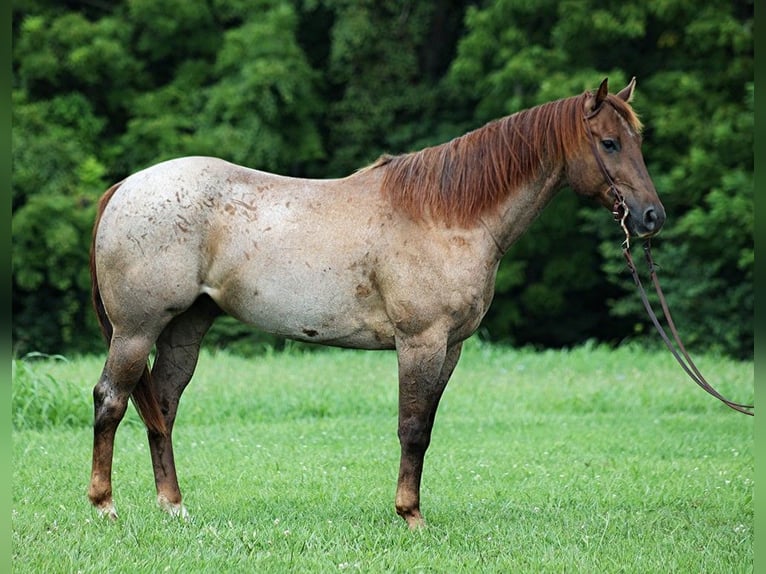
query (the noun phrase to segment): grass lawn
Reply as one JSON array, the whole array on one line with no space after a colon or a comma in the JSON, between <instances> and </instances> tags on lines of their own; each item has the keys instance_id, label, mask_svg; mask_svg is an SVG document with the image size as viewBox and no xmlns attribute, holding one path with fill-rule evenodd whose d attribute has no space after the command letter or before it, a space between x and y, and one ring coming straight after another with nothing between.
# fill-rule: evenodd
<instances>
[{"instance_id":1,"label":"grass lawn","mask_svg":"<svg viewBox=\"0 0 766 574\"><path fill-rule=\"evenodd\" d=\"M668 354L628 346L615 350L599 347L540 352L492 347L471 339L442 400L424 473L421 504L429 526L412 533L392 509L399 455L396 434L396 359L395 354L336 350L278 354L246 359L224 353L204 352L196 375L184 396L174 434L176 459L189 520L169 518L156 508L151 464L143 428L132 407L117 434L113 480L119 521L100 520L86 499L91 453L91 390L103 365L100 357L14 361L13 436L12 566L15 572L438 572L735 573L753 570L753 419L730 410L695 386ZM702 355L695 358L707 379L733 400L748 402L753 398L753 363Z\"/></svg>"}]
</instances>

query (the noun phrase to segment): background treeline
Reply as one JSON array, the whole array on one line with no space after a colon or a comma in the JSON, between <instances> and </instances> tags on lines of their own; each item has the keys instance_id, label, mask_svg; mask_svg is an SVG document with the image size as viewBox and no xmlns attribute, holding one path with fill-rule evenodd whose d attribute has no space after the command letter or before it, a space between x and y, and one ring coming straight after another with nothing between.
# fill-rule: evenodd
<instances>
[{"instance_id":1,"label":"background treeline","mask_svg":"<svg viewBox=\"0 0 766 574\"><path fill-rule=\"evenodd\" d=\"M13 338L16 352L85 352L103 349L89 301L88 250L96 200L109 185L146 166L179 155L210 154L253 167L297 176L330 177L345 175L385 153L403 152L442 142L496 118L539 103L593 89L607 75L614 90L623 87L633 74L639 79L634 106L646 124L644 155L669 214L666 228L654 244L668 301L688 346L753 357L753 1L688 0L500 0L493 2L450 0L118 0L14 0L13 7ZM496 299L481 329L485 337L518 345L563 346L594 339L612 343L650 331L620 254L621 233L609 214L564 190L505 259L498 274ZM243 349L271 340L226 320L211 333L208 342Z\"/></svg>"}]
</instances>

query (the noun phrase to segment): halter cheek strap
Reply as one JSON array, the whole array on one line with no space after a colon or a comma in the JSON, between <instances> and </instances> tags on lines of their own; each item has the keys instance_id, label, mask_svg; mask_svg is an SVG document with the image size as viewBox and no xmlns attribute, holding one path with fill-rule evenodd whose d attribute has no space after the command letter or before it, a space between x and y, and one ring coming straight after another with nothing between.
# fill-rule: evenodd
<instances>
[{"instance_id":1,"label":"halter cheek strap","mask_svg":"<svg viewBox=\"0 0 766 574\"><path fill-rule=\"evenodd\" d=\"M590 125L589 120L596 116L603 109L603 104L584 116L584 121L589 141L593 155L600 170L614 198L614 202L612 211L614 218L619 224L625 234L625 240L622 247L630 249L630 234L627 228L626 222L630 212L624 198L607 168L600 153L592 131Z\"/></svg>"}]
</instances>

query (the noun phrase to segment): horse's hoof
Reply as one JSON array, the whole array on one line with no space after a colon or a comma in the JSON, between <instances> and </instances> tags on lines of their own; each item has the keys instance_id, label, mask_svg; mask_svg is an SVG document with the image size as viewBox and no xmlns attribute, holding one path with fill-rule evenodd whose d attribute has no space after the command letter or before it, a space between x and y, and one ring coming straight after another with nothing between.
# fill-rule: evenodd
<instances>
[{"instance_id":1,"label":"horse's hoof","mask_svg":"<svg viewBox=\"0 0 766 574\"><path fill-rule=\"evenodd\" d=\"M424 519L420 512L404 515L403 517L408 526L410 531L417 531L427 527Z\"/></svg>"},{"instance_id":2,"label":"horse's hoof","mask_svg":"<svg viewBox=\"0 0 766 574\"><path fill-rule=\"evenodd\" d=\"M175 518L175 517L186 520L190 517L185 507L182 503L172 503L163 496L158 496L157 501L159 507L170 516Z\"/></svg>"},{"instance_id":3,"label":"horse's hoof","mask_svg":"<svg viewBox=\"0 0 766 574\"><path fill-rule=\"evenodd\" d=\"M104 518L115 521L118 517L116 510L113 503L109 503L97 507L98 514L100 518Z\"/></svg>"}]
</instances>

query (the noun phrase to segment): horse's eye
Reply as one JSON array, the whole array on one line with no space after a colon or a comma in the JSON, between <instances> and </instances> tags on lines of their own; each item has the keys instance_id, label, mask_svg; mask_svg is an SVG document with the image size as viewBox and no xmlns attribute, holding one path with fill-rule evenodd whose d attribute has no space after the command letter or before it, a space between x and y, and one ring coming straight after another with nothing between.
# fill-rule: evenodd
<instances>
[{"instance_id":1,"label":"horse's eye","mask_svg":"<svg viewBox=\"0 0 766 574\"><path fill-rule=\"evenodd\" d=\"M612 139L602 139L601 143L604 149L608 153L612 153L616 152L620 150L620 146L618 142Z\"/></svg>"}]
</instances>

